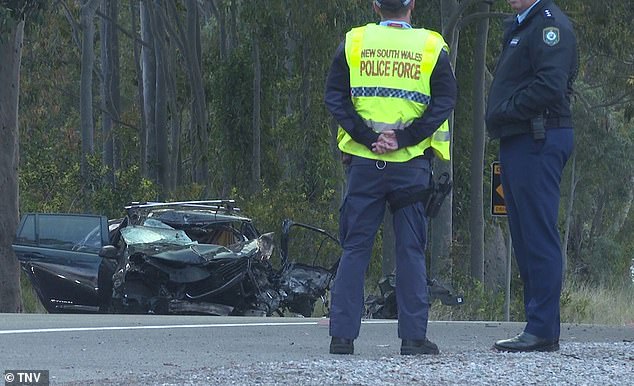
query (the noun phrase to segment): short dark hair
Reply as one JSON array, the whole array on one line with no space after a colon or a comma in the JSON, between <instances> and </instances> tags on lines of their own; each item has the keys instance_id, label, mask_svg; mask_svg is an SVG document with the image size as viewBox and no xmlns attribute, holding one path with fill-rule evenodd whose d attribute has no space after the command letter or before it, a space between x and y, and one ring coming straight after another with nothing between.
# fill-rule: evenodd
<instances>
[{"instance_id":1,"label":"short dark hair","mask_svg":"<svg viewBox=\"0 0 634 386\"><path fill-rule=\"evenodd\" d=\"M373 0L375 4L380 9L381 13L384 17L400 17L404 16L407 12L408 7L412 0Z\"/></svg>"}]
</instances>

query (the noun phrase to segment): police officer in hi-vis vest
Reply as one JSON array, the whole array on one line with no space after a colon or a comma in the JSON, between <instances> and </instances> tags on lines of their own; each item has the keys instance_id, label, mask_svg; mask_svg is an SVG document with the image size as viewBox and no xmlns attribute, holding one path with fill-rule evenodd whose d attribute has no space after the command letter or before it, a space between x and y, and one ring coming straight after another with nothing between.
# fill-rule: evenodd
<instances>
[{"instance_id":1,"label":"police officer in hi-vis vest","mask_svg":"<svg viewBox=\"0 0 634 386\"><path fill-rule=\"evenodd\" d=\"M500 141L501 176L514 252L523 284L525 314L527 323L522 333L513 338L497 341L493 347L501 351L555 351L559 349L560 322L560 296L562 284L562 254L557 223L560 197L560 181L563 169L573 149L573 133L570 103L573 82L578 68L576 40L572 25L562 11L550 0L507 0L517 14L509 21L504 34L502 52L498 60L489 94L486 118L489 136Z\"/></svg>"},{"instance_id":2,"label":"police officer in hi-vis vest","mask_svg":"<svg viewBox=\"0 0 634 386\"><path fill-rule=\"evenodd\" d=\"M373 0L373 8L382 21L351 29L336 52L328 75L324 103L339 125L337 140L346 169L347 188L340 212L340 236L343 252L331 292L330 331L330 354L353 354L353 342L359 335L364 306L364 277L369 264L375 236L384 216L386 204L395 197L404 202L429 186L431 174L430 160L435 157L448 161L450 154L450 136L447 120L455 105L457 89L445 42L438 33L420 28L412 28L410 22L415 0ZM427 339L429 301L424 253L426 242L427 222L423 202L414 200L393 212L393 223L396 240L396 294L398 309L398 335L401 340L401 355L439 354L438 347Z\"/></svg>"}]
</instances>

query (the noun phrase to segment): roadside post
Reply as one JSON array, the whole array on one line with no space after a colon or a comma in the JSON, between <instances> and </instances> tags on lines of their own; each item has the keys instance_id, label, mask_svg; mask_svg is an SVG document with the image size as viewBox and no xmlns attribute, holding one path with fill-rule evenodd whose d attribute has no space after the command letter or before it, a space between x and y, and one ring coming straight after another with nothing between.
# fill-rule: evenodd
<instances>
[{"instance_id":1,"label":"roadside post","mask_svg":"<svg viewBox=\"0 0 634 386\"><path fill-rule=\"evenodd\" d=\"M504 194L501 181L501 177L502 169L499 161L494 161L491 165L491 215L494 217L507 217L507 211L504 199ZM510 295L511 273L512 245L512 240L510 230L507 223L507 231L508 235L507 248L506 271L505 278L505 302L504 311L505 321L510 321Z\"/></svg>"}]
</instances>

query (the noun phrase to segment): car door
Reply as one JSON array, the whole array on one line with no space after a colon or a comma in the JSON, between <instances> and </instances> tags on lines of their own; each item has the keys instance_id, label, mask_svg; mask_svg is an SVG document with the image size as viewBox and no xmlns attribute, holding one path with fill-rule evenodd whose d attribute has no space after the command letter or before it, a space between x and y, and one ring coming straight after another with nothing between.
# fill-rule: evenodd
<instances>
[{"instance_id":1,"label":"car door","mask_svg":"<svg viewBox=\"0 0 634 386\"><path fill-rule=\"evenodd\" d=\"M22 268L28 276L42 303L48 312L97 312L99 308L98 283L98 272L102 259L98 254L102 246L108 244L108 223L106 217L94 215L62 214L27 214L23 217L17 232L13 247Z\"/></svg>"}]
</instances>

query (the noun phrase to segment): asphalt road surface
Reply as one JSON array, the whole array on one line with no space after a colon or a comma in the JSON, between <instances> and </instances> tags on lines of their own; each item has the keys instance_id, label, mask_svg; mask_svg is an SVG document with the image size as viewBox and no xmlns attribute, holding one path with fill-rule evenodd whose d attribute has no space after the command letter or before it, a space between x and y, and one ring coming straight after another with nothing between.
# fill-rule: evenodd
<instances>
[{"instance_id":1,"label":"asphalt road surface","mask_svg":"<svg viewBox=\"0 0 634 386\"><path fill-rule=\"evenodd\" d=\"M50 384L124 384L132 377L151 373L155 380L171 376L176 372L195 372L199 369L211 370L225 366L263 362L269 363L310 360L329 361L336 357L328 354L328 320L323 318L239 317L123 315L0 314L0 368L5 374L9 370L49 370ZM458 353L468 350L489 349L495 340L513 336L521 331L524 323L492 322L455 322L433 321L429 323L428 337L437 343L443 353ZM363 322L360 338L355 341L355 358L366 360L398 356L400 342L396 334L396 322L392 320L368 320ZM634 338L634 326L611 326L564 324L560 342L632 342Z\"/></svg>"}]
</instances>

